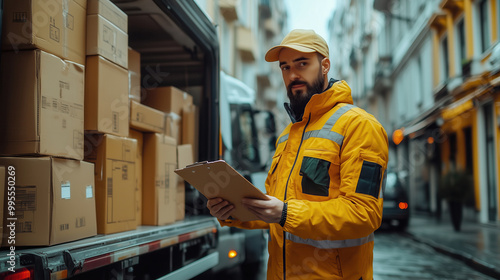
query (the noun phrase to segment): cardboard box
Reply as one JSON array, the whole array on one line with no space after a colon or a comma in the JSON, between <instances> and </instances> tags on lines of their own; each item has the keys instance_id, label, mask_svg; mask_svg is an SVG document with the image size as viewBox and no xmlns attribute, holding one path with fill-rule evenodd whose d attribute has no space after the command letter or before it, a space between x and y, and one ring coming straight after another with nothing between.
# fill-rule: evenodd
<instances>
[{"instance_id":1,"label":"cardboard box","mask_svg":"<svg viewBox=\"0 0 500 280\"><path fill-rule=\"evenodd\" d=\"M87 7L87 15L93 15L98 14L105 18L120 29L126 33L128 33L128 16L114 4L108 0L88 0Z\"/></svg>"},{"instance_id":2,"label":"cardboard box","mask_svg":"<svg viewBox=\"0 0 500 280\"><path fill-rule=\"evenodd\" d=\"M45 1L26 0L22 1L4 1L2 43L2 49L7 50L34 49L38 48L62 58L84 65L85 61L86 19L86 0L57 0Z\"/></svg>"},{"instance_id":3,"label":"cardboard box","mask_svg":"<svg viewBox=\"0 0 500 280\"><path fill-rule=\"evenodd\" d=\"M182 126L182 121L180 117L174 113L169 113L165 114L165 130L164 134L168 136L173 137L176 141L177 143L181 143L182 137L182 130L181 132Z\"/></svg>"},{"instance_id":4,"label":"cardboard box","mask_svg":"<svg viewBox=\"0 0 500 280\"><path fill-rule=\"evenodd\" d=\"M198 108L192 104L183 108L182 117L182 123L181 134L182 132L181 143L184 144L191 144L193 149L194 160L197 161L198 155L198 133L199 129L198 122Z\"/></svg>"},{"instance_id":5,"label":"cardboard box","mask_svg":"<svg viewBox=\"0 0 500 280\"><path fill-rule=\"evenodd\" d=\"M13 216L6 212L4 217L17 217L15 224L15 246L44 246L67 242L95 235L96 231L96 216L94 178L93 172L94 168L93 164L81 161L48 157L2 157L0 161L1 166L13 166L15 170L15 195L16 207ZM8 243L8 237L10 233L10 227L4 227L4 243ZM12 222L4 220L4 224Z\"/></svg>"},{"instance_id":6,"label":"cardboard box","mask_svg":"<svg viewBox=\"0 0 500 280\"><path fill-rule=\"evenodd\" d=\"M165 113L155 109L139 103L137 101L131 100L130 105L130 127L131 127L140 131L148 132L152 132L163 133L165 130Z\"/></svg>"},{"instance_id":7,"label":"cardboard box","mask_svg":"<svg viewBox=\"0 0 500 280\"><path fill-rule=\"evenodd\" d=\"M185 183L183 178L177 175L178 177L177 193L176 200L177 204L176 221L184 219L185 215ZM183 168L190 164L194 163L192 146L189 144L186 144L177 146L178 164L178 169Z\"/></svg>"},{"instance_id":8,"label":"cardboard box","mask_svg":"<svg viewBox=\"0 0 500 280\"><path fill-rule=\"evenodd\" d=\"M130 105L128 97L128 71L122 68L100 56L88 56L87 61L85 85L85 130L95 132L113 134L119 136L128 136L129 128L129 107Z\"/></svg>"},{"instance_id":9,"label":"cardboard box","mask_svg":"<svg viewBox=\"0 0 500 280\"><path fill-rule=\"evenodd\" d=\"M176 218L176 212L177 206L175 201L177 194L177 176L174 172L177 167L177 147L175 139L158 133L144 133L143 162L143 181L142 220L144 225L166 225L174 222Z\"/></svg>"},{"instance_id":10,"label":"cardboard box","mask_svg":"<svg viewBox=\"0 0 500 280\"><path fill-rule=\"evenodd\" d=\"M0 108L0 155L24 155L29 154L50 155L71 158L79 160L83 159L84 92L84 68L78 64L63 60L56 56L40 50L31 51L7 52L2 53L1 75Z\"/></svg>"},{"instance_id":11,"label":"cardboard box","mask_svg":"<svg viewBox=\"0 0 500 280\"><path fill-rule=\"evenodd\" d=\"M8 185L6 183L6 175L5 173L6 169L4 166L0 166L0 234L2 234L2 237L0 237L0 247L3 246L3 222L5 218L4 215L4 209L7 209L7 205L5 202L5 195L7 192Z\"/></svg>"},{"instance_id":12,"label":"cardboard box","mask_svg":"<svg viewBox=\"0 0 500 280\"><path fill-rule=\"evenodd\" d=\"M137 150L135 163L136 165L136 182L135 186L136 194L136 201L135 205L136 213L136 220L138 226L142 224L142 175L143 145L143 133L134 129L130 129L129 138L137 140Z\"/></svg>"},{"instance_id":13,"label":"cardboard box","mask_svg":"<svg viewBox=\"0 0 500 280\"><path fill-rule=\"evenodd\" d=\"M183 144L177 146L178 164L178 168L180 169L192 164L195 162L193 156L193 152L192 145L190 144ZM183 180L182 177L178 176L179 180Z\"/></svg>"},{"instance_id":14,"label":"cardboard box","mask_svg":"<svg viewBox=\"0 0 500 280\"><path fill-rule=\"evenodd\" d=\"M137 140L106 134L85 134L85 146L89 149L86 153L85 160L95 163L96 206L97 216L97 232L100 234L107 234L131 230L137 228L135 203L136 203L136 175Z\"/></svg>"},{"instance_id":15,"label":"cardboard box","mask_svg":"<svg viewBox=\"0 0 500 280\"><path fill-rule=\"evenodd\" d=\"M146 105L167 113L174 113L179 116L182 116L182 111L183 107L188 106L193 103L193 99L191 95L173 86L167 87L162 87L147 89L143 97L142 103Z\"/></svg>"},{"instance_id":16,"label":"cardboard box","mask_svg":"<svg viewBox=\"0 0 500 280\"><path fill-rule=\"evenodd\" d=\"M91 55L100 55L117 64L126 69L128 69L128 35L116 26L100 15L87 15L87 33L86 52L87 56Z\"/></svg>"},{"instance_id":17,"label":"cardboard box","mask_svg":"<svg viewBox=\"0 0 500 280\"><path fill-rule=\"evenodd\" d=\"M141 101L141 57L140 53L134 50L129 47L128 52L128 59L129 81L129 98L136 101L140 103Z\"/></svg>"},{"instance_id":18,"label":"cardboard box","mask_svg":"<svg viewBox=\"0 0 500 280\"><path fill-rule=\"evenodd\" d=\"M176 203L177 208L176 209L176 216L175 221L179 221L184 219L185 217L185 184L184 180L178 182L177 188Z\"/></svg>"}]
</instances>

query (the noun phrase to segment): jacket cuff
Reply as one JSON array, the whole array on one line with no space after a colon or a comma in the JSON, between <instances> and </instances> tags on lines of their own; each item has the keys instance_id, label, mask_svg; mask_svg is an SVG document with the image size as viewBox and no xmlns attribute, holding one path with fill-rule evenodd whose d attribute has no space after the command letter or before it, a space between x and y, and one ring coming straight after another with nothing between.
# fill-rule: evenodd
<instances>
[{"instance_id":1,"label":"jacket cuff","mask_svg":"<svg viewBox=\"0 0 500 280\"><path fill-rule=\"evenodd\" d=\"M285 202L283 206L283 208L281 218L279 223L281 227L284 227L286 220L287 216L287 212L288 202Z\"/></svg>"}]
</instances>

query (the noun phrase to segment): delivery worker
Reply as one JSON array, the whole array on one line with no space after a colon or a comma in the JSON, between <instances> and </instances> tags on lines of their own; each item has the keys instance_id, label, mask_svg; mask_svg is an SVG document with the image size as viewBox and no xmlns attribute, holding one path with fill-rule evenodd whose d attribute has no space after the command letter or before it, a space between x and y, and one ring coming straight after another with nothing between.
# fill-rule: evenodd
<instances>
[{"instance_id":1,"label":"delivery worker","mask_svg":"<svg viewBox=\"0 0 500 280\"><path fill-rule=\"evenodd\" d=\"M208 200L207 205L212 215L218 218L222 226L233 226L246 229L270 229L268 272L267 279L373 279L373 261L374 231L381 225L382 213L382 188L388 160L388 140L384 128L373 116L353 105L351 90L345 81L327 80L330 67L329 52L326 41L312 30L293 30L283 40L281 44L272 48L266 53L265 60L269 62L278 61L290 103L284 105L292 121L277 139L275 152L266 182L266 188L269 200L243 199L243 204L261 220L243 222L230 218L234 206L227 201L217 198Z\"/></svg>"}]
</instances>

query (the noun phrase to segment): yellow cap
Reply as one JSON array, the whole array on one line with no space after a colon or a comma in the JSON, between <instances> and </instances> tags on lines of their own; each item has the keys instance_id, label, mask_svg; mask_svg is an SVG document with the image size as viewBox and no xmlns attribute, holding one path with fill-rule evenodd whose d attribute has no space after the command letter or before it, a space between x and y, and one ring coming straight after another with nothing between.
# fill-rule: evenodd
<instances>
[{"instance_id":1,"label":"yellow cap","mask_svg":"<svg viewBox=\"0 0 500 280\"><path fill-rule=\"evenodd\" d=\"M329 56L329 51L328 46L325 40L319 35L312 30L295 29L290 32L283 40L280 45L273 47L269 49L265 56L265 60L268 62L278 61L280 51L284 48L290 48L302 52L309 53L313 52L317 52L324 56L328 58Z\"/></svg>"}]
</instances>

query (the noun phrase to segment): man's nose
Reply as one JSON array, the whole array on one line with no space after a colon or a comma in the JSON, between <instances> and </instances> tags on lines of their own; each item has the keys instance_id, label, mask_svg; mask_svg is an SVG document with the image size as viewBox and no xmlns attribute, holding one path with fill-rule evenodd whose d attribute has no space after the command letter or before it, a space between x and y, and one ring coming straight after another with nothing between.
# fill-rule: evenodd
<instances>
[{"instance_id":1,"label":"man's nose","mask_svg":"<svg viewBox=\"0 0 500 280\"><path fill-rule=\"evenodd\" d=\"M295 80L299 80L300 79L300 75L295 71L293 70L291 71L290 72L290 80L295 81Z\"/></svg>"}]
</instances>

